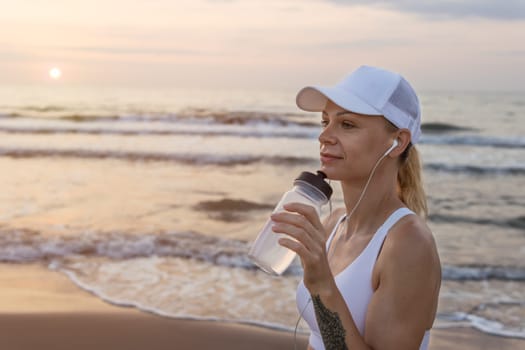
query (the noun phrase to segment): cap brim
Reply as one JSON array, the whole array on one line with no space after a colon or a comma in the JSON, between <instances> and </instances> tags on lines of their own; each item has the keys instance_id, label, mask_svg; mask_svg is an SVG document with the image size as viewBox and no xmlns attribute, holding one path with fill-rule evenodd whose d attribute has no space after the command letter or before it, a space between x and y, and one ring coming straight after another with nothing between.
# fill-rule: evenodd
<instances>
[{"instance_id":1,"label":"cap brim","mask_svg":"<svg viewBox=\"0 0 525 350\"><path fill-rule=\"evenodd\" d=\"M309 86L300 90L296 97L296 105L303 110L313 112L318 112L324 110L327 102L329 100L344 109L358 114L373 115L382 115L380 111L371 106L357 96L349 92L336 87L327 87Z\"/></svg>"}]
</instances>

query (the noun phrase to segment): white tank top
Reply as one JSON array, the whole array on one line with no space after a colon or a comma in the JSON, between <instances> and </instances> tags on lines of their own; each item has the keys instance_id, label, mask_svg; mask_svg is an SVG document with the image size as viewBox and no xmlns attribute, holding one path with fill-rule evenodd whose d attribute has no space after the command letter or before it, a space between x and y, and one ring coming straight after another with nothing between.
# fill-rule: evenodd
<instances>
[{"instance_id":1,"label":"white tank top","mask_svg":"<svg viewBox=\"0 0 525 350\"><path fill-rule=\"evenodd\" d=\"M404 216L414 213L407 208L399 208L390 215L390 216L376 232L368 244L358 257L342 271L335 276L335 282L345 301L355 323L361 335L364 336L364 331L367 309L373 293L372 284L372 272L380 250L386 236L393 225ZM316 350L323 350L325 349L316 319L309 292L302 281L298 284L296 299L299 312L303 311L303 317L308 324L311 332L309 340L310 345ZM332 240L340 224L346 217L344 214L338 221L330 235L326 243L326 248L328 252ZM431 331L427 330L420 346L419 350L426 350L428 347L430 332Z\"/></svg>"}]
</instances>

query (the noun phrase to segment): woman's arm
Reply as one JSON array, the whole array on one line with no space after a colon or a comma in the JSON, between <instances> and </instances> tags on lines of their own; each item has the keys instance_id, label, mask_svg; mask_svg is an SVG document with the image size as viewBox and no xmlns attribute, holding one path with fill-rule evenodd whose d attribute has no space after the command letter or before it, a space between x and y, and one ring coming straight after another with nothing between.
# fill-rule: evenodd
<instances>
[{"instance_id":1,"label":"woman's arm","mask_svg":"<svg viewBox=\"0 0 525 350\"><path fill-rule=\"evenodd\" d=\"M376 266L379 276L377 289L372 297L368 310L364 338L359 332L343 298L337 287L329 267L325 249L326 233L314 209L305 205L293 203L284 208L291 213L277 213L272 217L275 222L274 231L287 234L298 240L282 239L281 244L298 253L303 264L304 272L304 282L311 294L316 315L326 349L372 349L376 350L397 349L418 349L425 330L431 323L433 316L429 310L433 309L440 281L439 262L431 234L424 226L413 222L416 218L399 222L390 232Z\"/></svg>"},{"instance_id":2,"label":"woman's arm","mask_svg":"<svg viewBox=\"0 0 525 350\"><path fill-rule=\"evenodd\" d=\"M327 234L314 208L307 205L296 203L285 204L284 209L288 212L280 212L272 215L272 219L275 223L272 230L277 233L284 233L296 239L281 238L280 244L294 251L300 256L304 271L303 281L310 293L325 346L327 350L335 349L339 350L347 348L356 349L371 349L364 342L353 320L345 302L337 287L328 263L325 246Z\"/></svg>"},{"instance_id":3,"label":"woman's arm","mask_svg":"<svg viewBox=\"0 0 525 350\"><path fill-rule=\"evenodd\" d=\"M434 239L426 224L414 215L410 215L393 227L386 238L382 251L376 264L377 274L377 287L369 304L365 328L365 342L375 349L419 349L423 337L426 330L431 328L434 319L441 280L441 268Z\"/></svg>"}]
</instances>

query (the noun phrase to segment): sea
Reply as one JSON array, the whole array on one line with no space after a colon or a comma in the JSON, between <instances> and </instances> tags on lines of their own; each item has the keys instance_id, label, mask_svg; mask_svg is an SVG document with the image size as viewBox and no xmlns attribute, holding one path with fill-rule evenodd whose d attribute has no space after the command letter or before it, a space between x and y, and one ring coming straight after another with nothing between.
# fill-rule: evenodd
<instances>
[{"instance_id":1,"label":"sea","mask_svg":"<svg viewBox=\"0 0 525 350\"><path fill-rule=\"evenodd\" d=\"M171 317L245 323L292 331L299 317L294 296L303 269L297 259L281 277L271 276L256 268L246 256L250 246L283 193L290 188L295 177L302 171L315 171L319 166L317 138L321 129L319 114L300 111L295 104L295 91L223 89L72 87L56 85L40 86L0 86L0 264L40 264L57 273L64 274L80 288L109 303ZM423 109L423 136L417 146L423 159L425 187L429 203L428 224L435 235L444 273L435 328L472 327L489 334L525 339L525 92L421 91L420 96ZM343 206L339 184L332 182L335 191L332 207ZM299 332L306 332L306 323L299 321Z\"/></svg>"}]
</instances>

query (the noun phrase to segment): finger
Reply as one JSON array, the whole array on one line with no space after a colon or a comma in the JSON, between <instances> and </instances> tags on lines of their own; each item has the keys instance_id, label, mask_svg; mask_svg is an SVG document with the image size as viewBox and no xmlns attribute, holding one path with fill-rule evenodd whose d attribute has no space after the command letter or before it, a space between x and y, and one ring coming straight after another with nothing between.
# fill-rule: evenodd
<instances>
[{"instance_id":1,"label":"finger","mask_svg":"<svg viewBox=\"0 0 525 350\"><path fill-rule=\"evenodd\" d=\"M309 234L302 229L296 226L290 224L284 223L275 223L272 227L273 232L278 233L285 234L297 240L309 250L313 250L315 246L315 242Z\"/></svg>"},{"instance_id":2,"label":"finger","mask_svg":"<svg viewBox=\"0 0 525 350\"><path fill-rule=\"evenodd\" d=\"M300 257L301 263L305 272L305 277L307 270L315 269L322 265L322 261L319 255L310 251L303 245L299 242L288 238L281 238L277 241L280 245L289 249L294 252ZM324 257L325 262L327 257Z\"/></svg>"},{"instance_id":3,"label":"finger","mask_svg":"<svg viewBox=\"0 0 525 350\"><path fill-rule=\"evenodd\" d=\"M318 229L324 229L318 214L314 207L306 204L294 202L292 203L288 203L283 206L284 209L291 212L295 212L304 216L312 225L314 227Z\"/></svg>"},{"instance_id":4,"label":"finger","mask_svg":"<svg viewBox=\"0 0 525 350\"><path fill-rule=\"evenodd\" d=\"M310 238L310 240L304 242L310 250L313 248L315 244L325 246L326 238L324 227L320 230L316 229L305 216L297 213L283 212L272 214L271 218L274 223L283 223L295 226L299 228L305 232Z\"/></svg>"},{"instance_id":5,"label":"finger","mask_svg":"<svg viewBox=\"0 0 525 350\"><path fill-rule=\"evenodd\" d=\"M300 214L296 213L284 212L273 213L271 216L272 221L279 223L285 223L296 226L303 229L308 232L312 232L313 233L316 229L308 219L304 216Z\"/></svg>"},{"instance_id":6,"label":"finger","mask_svg":"<svg viewBox=\"0 0 525 350\"><path fill-rule=\"evenodd\" d=\"M314 268L320 265L320 261L317 254L311 252L300 242L287 238L281 238L277 241L281 246L285 247L295 252L300 257L302 265L305 269L308 265L309 267Z\"/></svg>"},{"instance_id":7,"label":"finger","mask_svg":"<svg viewBox=\"0 0 525 350\"><path fill-rule=\"evenodd\" d=\"M277 241L281 246L285 247L293 251L303 260L307 258L308 251L304 245L297 241L287 238L281 238Z\"/></svg>"}]
</instances>

